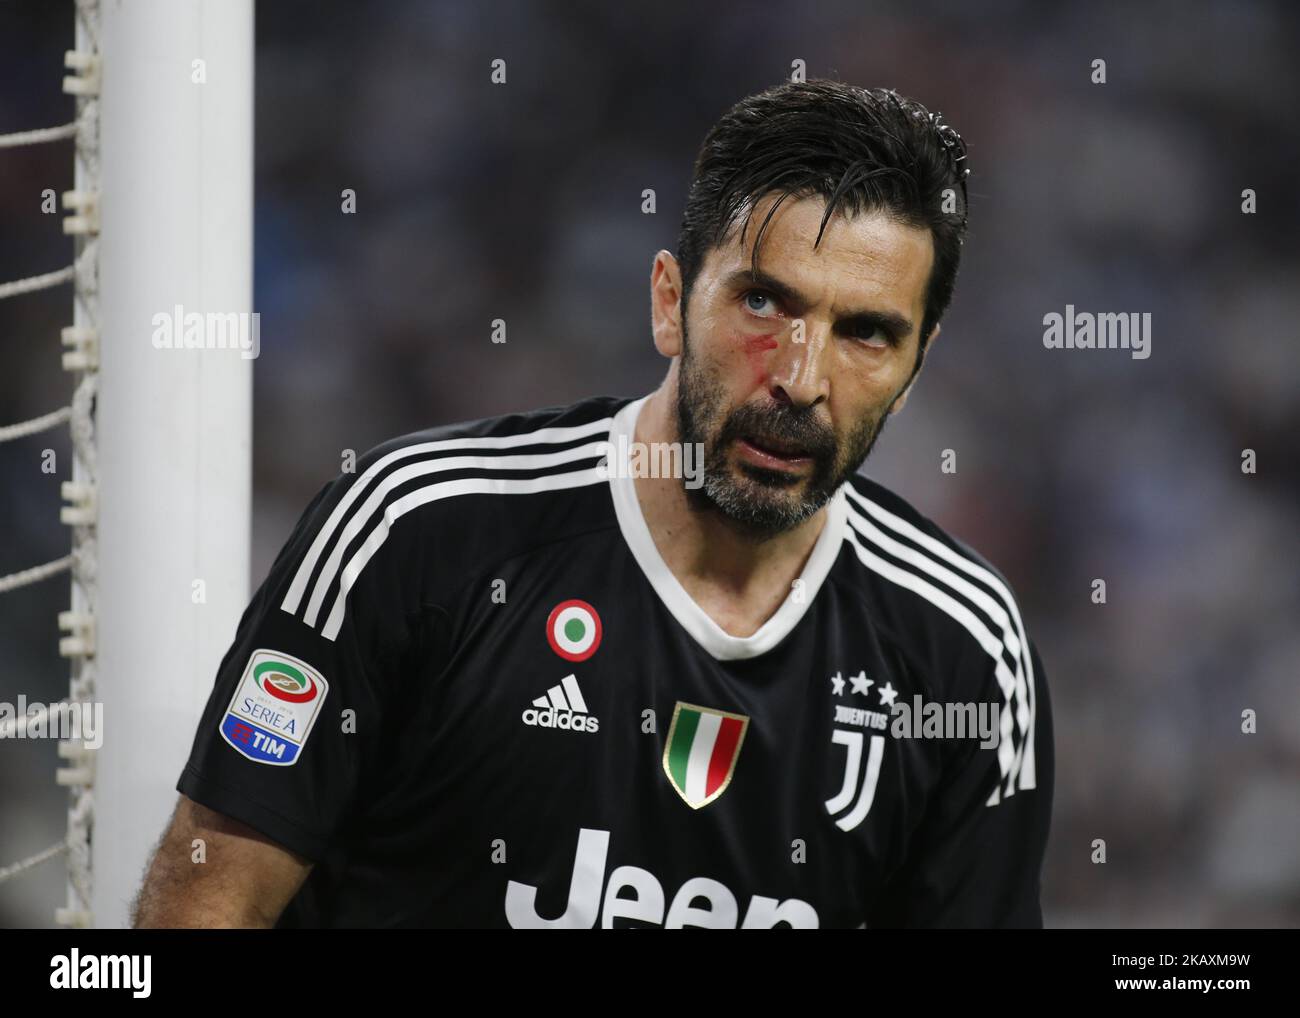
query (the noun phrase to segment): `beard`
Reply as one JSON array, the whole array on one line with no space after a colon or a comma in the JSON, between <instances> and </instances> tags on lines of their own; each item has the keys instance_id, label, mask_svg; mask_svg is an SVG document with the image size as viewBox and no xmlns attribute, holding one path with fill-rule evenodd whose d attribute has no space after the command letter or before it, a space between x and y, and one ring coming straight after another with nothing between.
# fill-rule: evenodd
<instances>
[{"instance_id":1,"label":"beard","mask_svg":"<svg viewBox=\"0 0 1300 1018\"><path fill-rule=\"evenodd\" d=\"M703 449L703 483L699 488L685 487L688 504L697 511L715 511L736 532L757 540L770 538L804 523L829 502L837 490L865 461L889 417L886 411L862 421L841 445L833 431L817 418L815 407L797 408L784 403L762 407L747 403L725 414L725 390L714 372L691 356L683 324L683 349L679 370L676 407L679 441ZM798 449L813 462L812 472L806 478L740 461L733 470L728 463L728 453L737 438L767 439Z\"/></svg>"}]
</instances>

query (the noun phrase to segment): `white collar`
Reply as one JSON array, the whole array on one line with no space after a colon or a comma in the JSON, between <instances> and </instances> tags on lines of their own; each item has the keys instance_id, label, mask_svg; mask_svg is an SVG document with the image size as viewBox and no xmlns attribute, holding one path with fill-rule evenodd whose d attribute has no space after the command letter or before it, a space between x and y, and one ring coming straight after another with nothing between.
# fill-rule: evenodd
<instances>
[{"instance_id":1,"label":"white collar","mask_svg":"<svg viewBox=\"0 0 1300 1018\"><path fill-rule=\"evenodd\" d=\"M609 432L610 458L619 457L618 469L610 470L609 483L619 527L631 553L658 596L680 625L716 660L732 660L756 657L778 645L796 626L811 605L840 552L843 542L847 507L842 485L827 504L825 523L802 572L803 587L800 598L793 589L772 616L750 637L728 635L691 597L665 563L644 520L627 457L635 432L636 419L648 396L627 404L615 416Z\"/></svg>"}]
</instances>

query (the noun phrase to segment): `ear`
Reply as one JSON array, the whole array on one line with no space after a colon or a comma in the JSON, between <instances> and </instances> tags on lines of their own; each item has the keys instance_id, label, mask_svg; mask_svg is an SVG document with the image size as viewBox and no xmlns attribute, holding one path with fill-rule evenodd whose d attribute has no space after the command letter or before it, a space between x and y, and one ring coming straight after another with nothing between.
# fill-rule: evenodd
<instances>
[{"instance_id":1,"label":"ear","mask_svg":"<svg viewBox=\"0 0 1300 1018\"><path fill-rule=\"evenodd\" d=\"M918 365L911 378L904 389L893 402L888 412L891 415L898 413L903 408L912 389L918 379L925 360L938 338L941 330L941 325L936 325L931 334L929 341Z\"/></svg>"},{"instance_id":2,"label":"ear","mask_svg":"<svg viewBox=\"0 0 1300 1018\"><path fill-rule=\"evenodd\" d=\"M663 356L671 358L680 355L682 347L681 311L682 280L679 266L674 256L666 250L661 250L656 254L652 269L650 284L652 331L656 348Z\"/></svg>"}]
</instances>

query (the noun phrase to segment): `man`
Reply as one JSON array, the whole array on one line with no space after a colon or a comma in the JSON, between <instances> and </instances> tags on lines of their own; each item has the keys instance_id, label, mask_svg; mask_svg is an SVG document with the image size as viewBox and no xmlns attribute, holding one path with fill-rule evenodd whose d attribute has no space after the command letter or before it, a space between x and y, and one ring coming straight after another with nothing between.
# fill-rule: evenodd
<instances>
[{"instance_id":1,"label":"man","mask_svg":"<svg viewBox=\"0 0 1300 1018\"><path fill-rule=\"evenodd\" d=\"M317 494L240 622L177 787L183 795L136 905L138 925L669 927L1040 926L1039 875L1049 825L1053 769L1051 721L1042 665L1002 575L895 495L855 472L914 384L952 293L965 223L964 146L955 132L897 93L824 82L785 84L736 104L711 131L698 158L676 258L659 251L651 275L653 342L671 364L661 387L643 399L611 398L429 430L384 443ZM981 732L952 730L960 717L993 719ZM191 862L193 838L206 839L205 862Z\"/></svg>"}]
</instances>

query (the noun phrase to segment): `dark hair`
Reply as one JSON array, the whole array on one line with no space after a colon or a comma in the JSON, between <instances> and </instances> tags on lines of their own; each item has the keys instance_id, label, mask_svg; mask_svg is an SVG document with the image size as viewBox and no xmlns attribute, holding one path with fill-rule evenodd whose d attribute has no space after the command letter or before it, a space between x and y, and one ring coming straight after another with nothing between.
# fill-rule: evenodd
<instances>
[{"instance_id":1,"label":"dark hair","mask_svg":"<svg viewBox=\"0 0 1300 1018\"><path fill-rule=\"evenodd\" d=\"M745 208L742 240L757 201L772 191L782 192L759 229L753 251L753 269L757 268L759 246L773 213L787 197L821 196L828 204L814 248L838 204L843 203L849 215L880 209L904 225L931 229L935 255L927 290L917 361L918 366L929 338L951 301L966 227L966 147L959 134L917 102L887 88L866 89L827 79L782 84L737 102L710 130L697 157L678 242L678 258L683 278L682 313L707 251L720 244ZM943 212L944 191L950 187L957 196L956 214Z\"/></svg>"}]
</instances>

